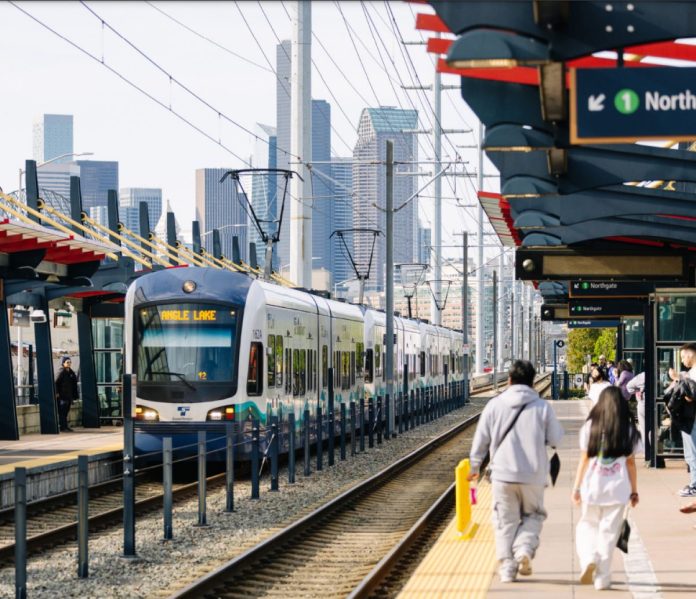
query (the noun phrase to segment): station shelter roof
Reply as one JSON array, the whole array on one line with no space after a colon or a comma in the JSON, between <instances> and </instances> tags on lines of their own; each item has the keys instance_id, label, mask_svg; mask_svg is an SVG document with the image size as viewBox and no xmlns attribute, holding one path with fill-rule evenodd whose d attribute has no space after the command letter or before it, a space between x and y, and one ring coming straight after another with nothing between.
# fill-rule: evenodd
<instances>
[{"instance_id":1,"label":"station shelter roof","mask_svg":"<svg viewBox=\"0 0 696 599\"><path fill-rule=\"evenodd\" d=\"M544 295L561 298L567 291L568 273L555 276L544 270L543 257L550 253L577 257L602 255L608 261L614 256L680 255L685 263L681 280L692 283L696 258L696 154L691 143L673 141L629 143L571 143L570 87L574 69L638 69L649 77L650 69L666 65L696 67L696 45L682 38L696 37L696 21L684 13L690 8L679 2L612 3L611 11L606 2L530 1L510 2L490 0L464 3L448 0L432 0L416 18L416 28L428 33L427 51L438 56L438 71L460 76L462 97L486 128L482 146L500 173L500 193L479 192L479 200L503 246L517 246L517 277L533 281ZM595 275L589 271L586 278L609 276L606 264ZM522 261L530 259L533 268L521 268ZM686 85L690 71L684 71Z\"/></svg>"}]
</instances>

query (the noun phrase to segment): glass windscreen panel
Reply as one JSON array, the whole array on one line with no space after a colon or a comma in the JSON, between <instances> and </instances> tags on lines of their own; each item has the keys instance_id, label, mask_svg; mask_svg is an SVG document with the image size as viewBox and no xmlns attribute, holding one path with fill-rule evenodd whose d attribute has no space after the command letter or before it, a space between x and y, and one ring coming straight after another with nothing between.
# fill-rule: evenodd
<instances>
[{"instance_id":1,"label":"glass windscreen panel","mask_svg":"<svg viewBox=\"0 0 696 599\"><path fill-rule=\"evenodd\" d=\"M165 304L138 309L137 314L135 359L139 383L182 383L187 384L209 382L232 382L235 378L235 355L237 331L237 312L233 308L217 305L189 303L185 304Z\"/></svg>"},{"instance_id":2,"label":"glass windscreen panel","mask_svg":"<svg viewBox=\"0 0 696 599\"><path fill-rule=\"evenodd\" d=\"M672 380L669 375L669 370L673 368L677 371L683 370L684 368L680 361L679 352L679 347L658 347L656 352L658 361L657 380L657 398L662 398L665 392L672 382Z\"/></svg>"},{"instance_id":3,"label":"glass windscreen panel","mask_svg":"<svg viewBox=\"0 0 696 599\"><path fill-rule=\"evenodd\" d=\"M623 328L624 336L623 345L624 349L644 349L644 322L642 318L638 319L626 318L623 321Z\"/></svg>"},{"instance_id":4,"label":"glass windscreen panel","mask_svg":"<svg viewBox=\"0 0 696 599\"><path fill-rule=\"evenodd\" d=\"M657 342L673 341L681 343L696 340L696 320L693 316L696 311L696 295L690 295L662 294L657 297Z\"/></svg>"}]
</instances>

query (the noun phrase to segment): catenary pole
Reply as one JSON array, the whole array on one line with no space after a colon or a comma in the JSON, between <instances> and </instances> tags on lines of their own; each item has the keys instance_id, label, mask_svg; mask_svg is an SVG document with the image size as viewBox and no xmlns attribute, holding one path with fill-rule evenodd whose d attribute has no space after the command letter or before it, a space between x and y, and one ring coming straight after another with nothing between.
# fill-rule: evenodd
<instances>
[{"instance_id":1,"label":"catenary pole","mask_svg":"<svg viewBox=\"0 0 696 599\"><path fill-rule=\"evenodd\" d=\"M463 360L464 402L468 402L469 358L469 353L468 346L469 342L468 331L468 233L463 231L462 236L463 264L462 289L461 309L462 311L462 327L463 341L466 351Z\"/></svg>"},{"instance_id":2,"label":"catenary pole","mask_svg":"<svg viewBox=\"0 0 696 599\"><path fill-rule=\"evenodd\" d=\"M475 369L477 373L483 372L484 345L484 253L483 224L484 218L482 205L479 198L478 213L478 226L477 230L478 252L477 288L478 294L476 308L477 325L476 326L476 352ZM482 143L484 131L483 123L479 123L478 154L478 165L477 188L479 191L483 191L483 152Z\"/></svg>"},{"instance_id":3,"label":"catenary pole","mask_svg":"<svg viewBox=\"0 0 696 599\"><path fill-rule=\"evenodd\" d=\"M437 325L441 325L441 311L437 304L441 299L442 261L442 186L441 175L434 180L434 204L433 239L434 250L431 254L433 262L434 288L431 303L432 322ZM434 76L433 89L434 121L433 128L434 162L434 170L437 174L442 170L441 163L442 137L441 114L441 76L436 67Z\"/></svg>"},{"instance_id":4,"label":"catenary pole","mask_svg":"<svg viewBox=\"0 0 696 599\"><path fill-rule=\"evenodd\" d=\"M393 186L394 164L393 141L387 139L386 144L386 278L386 338L385 347L386 357L385 361L386 375L386 391L389 397L389 430L394 431L394 423L395 405L393 389L394 373L394 292L393 225L394 215Z\"/></svg>"},{"instance_id":5,"label":"catenary pole","mask_svg":"<svg viewBox=\"0 0 696 599\"><path fill-rule=\"evenodd\" d=\"M311 174L306 164L312 161L311 144L311 2L307 0L297 0L296 5L296 12L293 24L291 67L291 151L294 157L299 157L297 169L301 177L293 177L291 181L291 196L297 201L291 201L290 210L290 279L301 287L311 288L312 262L311 258L312 238L312 216L310 207L311 185Z\"/></svg>"}]
</instances>

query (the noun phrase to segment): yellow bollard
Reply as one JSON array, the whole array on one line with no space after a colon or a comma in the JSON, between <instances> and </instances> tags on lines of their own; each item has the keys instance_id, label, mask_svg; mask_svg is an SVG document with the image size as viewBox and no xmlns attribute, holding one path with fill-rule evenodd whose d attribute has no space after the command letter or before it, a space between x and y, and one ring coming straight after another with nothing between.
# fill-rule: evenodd
<instances>
[{"instance_id":1,"label":"yellow bollard","mask_svg":"<svg viewBox=\"0 0 696 599\"><path fill-rule=\"evenodd\" d=\"M472 512L471 505L470 482L466 479L470 472L470 464L469 459L463 459L459 463L455 470L455 479L456 485L455 489L456 511L457 530L461 538L466 539L471 539L475 533L478 526L472 526L471 519Z\"/></svg>"}]
</instances>

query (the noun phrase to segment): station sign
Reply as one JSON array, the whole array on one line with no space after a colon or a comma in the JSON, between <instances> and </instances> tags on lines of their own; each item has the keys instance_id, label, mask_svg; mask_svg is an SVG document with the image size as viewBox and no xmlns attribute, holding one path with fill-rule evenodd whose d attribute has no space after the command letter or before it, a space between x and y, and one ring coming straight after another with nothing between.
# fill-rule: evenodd
<instances>
[{"instance_id":1,"label":"station sign","mask_svg":"<svg viewBox=\"0 0 696 599\"><path fill-rule=\"evenodd\" d=\"M567 326L572 329L583 328L615 328L619 326L620 322L619 320L610 320L571 320L567 321Z\"/></svg>"},{"instance_id":2,"label":"station sign","mask_svg":"<svg viewBox=\"0 0 696 599\"><path fill-rule=\"evenodd\" d=\"M660 286L657 282L637 281L571 281L569 284L569 297L603 298L608 297L616 298L623 297L645 297L655 291L656 286Z\"/></svg>"},{"instance_id":3,"label":"station sign","mask_svg":"<svg viewBox=\"0 0 696 599\"><path fill-rule=\"evenodd\" d=\"M570 69L570 140L572 144L595 143L625 143L651 139L683 141L696 140L696 69L673 67L644 67L638 68L623 67L619 68L608 68Z\"/></svg>"},{"instance_id":4,"label":"station sign","mask_svg":"<svg viewBox=\"0 0 696 599\"><path fill-rule=\"evenodd\" d=\"M636 316L644 314L644 310L645 302L637 299L589 299L570 299L568 304L569 314L571 318L584 317L589 317L591 318L612 316L616 317L625 316Z\"/></svg>"}]
</instances>

